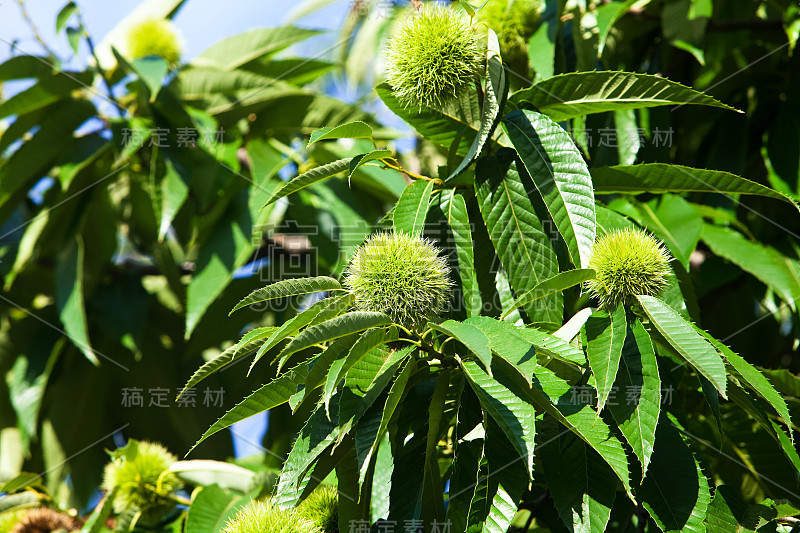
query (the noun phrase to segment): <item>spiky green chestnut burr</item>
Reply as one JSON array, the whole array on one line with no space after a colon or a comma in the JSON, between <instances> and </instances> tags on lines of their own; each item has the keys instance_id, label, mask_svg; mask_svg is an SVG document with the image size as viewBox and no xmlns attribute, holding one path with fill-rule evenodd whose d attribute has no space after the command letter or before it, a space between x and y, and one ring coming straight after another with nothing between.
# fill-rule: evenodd
<instances>
[{"instance_id":1,"label":"spiky green chestnut burr","mask_svg":"<svg viewBox=\"0 0 800 533\"><path fill-rule=\"evenodd\" d=\"M455 9L435 4L426 4L422 9L411 11L402 21L397 32L390 41L386 55L386 78L396 97L406 107L428 107L440 109L455 98L461 91L470 90L483 68L483 54L477 37L466 14Z\"/></svg>"},{"instance_id":2,"label":"spiky green chestnut burr","mask_svg":"<svg viewBox=\"0 0 800 533\"><path fill-rule=\"evenodd\" d=\"M135 59L151 56L159 56L171 65L177 65L181 55L181 46L178 31L170 21L159 18L148 18L133 24L128 30L126 36L126 50L129 57Z\"/></svg>"},{"instance_id":3,"label":"spiky green chestnut burr","mask_svg":"<svg viewBox=\"0 0 800 533\"><path fill-rule=\"evenodd\" d=\"M169 471L170 465L178 459L161 445L145 441L139 442L130 440L125 447L112 452L112 461L105 466L103 488L108 491L116 490L113 506L116 513L120 513L131 507L142 510L144 521L173 506L173 501L170 497L183 485L175 474Z\"/></svg>"},{"instance_id":4,"label":"spiky green chestnut burr","mask_svg":"<svg viewBox=\"0 0 800 533\"><path fill-rule=\"evenodd\" d=\"M303 516L296 510L283 510L269 502L251 501L230 520L222 530L222 533L321 533L312 522Z\"/></svg>"},{"instance_id":5,"label":"spiky green chestnut burr","mask_svg":"<svg viewBox=\"0 0 800 533\"><path fill-rule=\"evenodd\" d=\"M594 269L597 277L586 282L587 289L600 300L602 307L613 308L620 304L634 305L636 295L644 295L657 296L666 288L671 271L669 264L671 257L659 240L640 229L624 229L612 231L596 240L589 263L589 268Z\"/></svg>"},{"instance_id":6,"label":"spiky green chestnut burr","mask_svg":"<svg viewBox=\"0 0 800 533\"><path fill-rule=\"evenodd\" d=\"M345 272L344 285L353 294L355 307L362 311L382 312L390 316L393 321L408 328L420 328L444 310L449 300L452 284L449 278L450 269L439 248L427 239L399 232L395 233L377 233L369 237L356 252Z\"/></svg>"},{"instance_id":7,"label":"spiky green chestnut burr","mask_svg":"<svg viewBox=\"0 0 800 533\"><path fill-rule=\"evenodd\" d=\"M336 488L326 485L319 487L310 494L307 499L302 502L298 509L300 513L314 524L314 526L324 533L339 533L338 522L338 492Z\"/></svg>"},{"instance_id":8,"label":"spiky green chestnut burr","mask_svg":"<svg viewBox=\"0 0 800 533\"><path fill-rule=\"evenodd\" d=\"M477 17L480 22L484 23L497 33L502 55L503 61L514 69L523 72L528 72L528 60L527 45L528 41L535 31L539 21L539 14L543 9L543 2L539 0L490 0L478 12Z\"/></svg>"}]
</instances>

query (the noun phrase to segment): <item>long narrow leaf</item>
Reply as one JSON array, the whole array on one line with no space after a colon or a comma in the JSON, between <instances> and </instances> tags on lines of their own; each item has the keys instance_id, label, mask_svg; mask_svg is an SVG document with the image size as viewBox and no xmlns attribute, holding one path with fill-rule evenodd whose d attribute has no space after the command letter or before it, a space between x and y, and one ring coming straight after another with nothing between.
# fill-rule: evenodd
<instances>
[{"instance_id":1,"label":"long narrow leaf","mask_svg":"<svg viewBox=\"0 0 800 533\"><path fill-rule=\"evenodd\" d=\"M495 127L498 116L506 97L508 88L506 78L506 73L500 53L500 47L497 36L492 29L488 29L487 36L487 72L480 128L468 152L459 165L446 180L452 180L471 164L480 153Z\"/></svg>"},{"instance_id":2,"label":"long narrow leaf","mask_svg":"<svg viewBox=\"0 0 800 533\"><path fill-rule=\"evenodd\" d=\"M393 220L393 224L396 232L402 232L413 236L417 236L421 235L425 225L426 216L428 212L433 186L433 181L417 180L407 186L397 203L394 211Z\"/></svg>"},{"instance_id":3,"label":"long narrow leaf","mask_svg":"<svg viewBox=\"0 0 800 533\"><path fill-rule=\"evenodd\" d=\"M673 192L711 192L723 194L741 194L762 196L784 201L793 205L798 205L786 195L758 183L724 171L710 170L660 163L648 163L646 164L613 166L592 168L591 172L596 194L639 194L646 193L653 194Z\"/></svg>"},{"instance_id":4,"label":"long narrow leaf","mask_svg":"<svg viewBox=\"0 0 800 533\"><path fill-rule=\"evenodd\" d=\"M597 411L601 411L605 405L613 386L621 358L626 335L627 325L624 307L620 304L610 313L603 311L598 311L587 320L585 327L587 342L587 358L593 372L597 388L598 400Z\"/></svg>"},{"instance_id":5,"label":"long narrow leaf","mask_svg":"<svg viewBox=\"0 0 800 533\"><path fill-rule=\"evenodd\" d=\"M311 278L289 279L280 281L254 291L242 300L232 309L230 313L252 304L290 296L301 295L332 290L341 290L341 286L338 281L333 278L325 276Z\"/></svg>"},{"instance_id":6,"label":"long narrow leaf","mask_svg":"<svg viewBox=\"0 0 800 533\"><path fill-rule=\"evenodd\" d=\"M352 158L345 158L314 168L303 173L294 178L272 194L265 204L265 206L269 205L280 199L320 181L324 180L349 169Z\"/></svg>"},{"instance_id":7,"label":"long narrow leaf","mask_svg":"<svg viewBox=\"0 0 800 533\"><path fill-rule=\"evenodd\" d=\"M511 101L519 105L524 103L532 105L541 112L558 122L583 115L608 111L653 107L657 106L686 104L711 106L736 111L732 108L703 93L662 77L638 73L606 71L602 72L577 72L558 75L542 81L530 88L517 92L511 97Z\"/></svg>"},{"instance_id":8,"label":"long narrow leaf","mask_svg":"<svg viewBox=\"0 0 800 533\"><path fill-rule=\"evenodd\" d=\"M512 150L502 150L499 154L481 157L477 162L475 187L483 218L491 240L512 287L519 294L529 291L542 281L558 274L558 262L549 237L543 232L541 223L529 195L529 187L516 169L515 154ZM559 294L554 294L525 306L525 312L533 322L550 322L561 323L563 316L563 300Z\"/></svg>"},{"instance_id":9,"label":"long narrow leaf","mask_svg":"<svg viewBox=\"0 0 800 533\"><path fill-rule=\"evenodd\" d=\"M726 395L726 374L722 358L713 346L704 338L698 334L688 322L664 302L656 297L640 295L637 298L651 322L677 352L696 370L710 381L725 399Z\"/></svg>"},{"instance_id":10,"label":"long narrow leaf","mask_svg":"<svg viewBox=\"0 0 800 533\"><path fill-rule=\"evenodd\" d=\"M303 363L263 386L251 394L231 409L209 428L202 436L190 449L187 454L191 453L198 445L212 435L244 419L286 403L306 377L308 370L307 364Z\"/></svg>"},{"instance_id":11,"label":"long narrow leaf","mask_svg":"<svg viewBox=\"0 0 800 533\"><path fill-rule=\"evenodd\" d=\"M574 265L579 268L587 268L596 234L595 202L591 177L582 156L567 132L549 118L534 111L518 110L508 115L503 121L504 128L529 174L543 198L557 228L566 243L568 251Z\"/></svg>"},{"instance_id":12,"label":"long narrow leaf","mask_svg":"<svg viewBox=\"0 0 800 533\"><path fill-rule=\"evenodd\" d=\"M524 462L530 480L533 474L533 460L536 414L532 405L516 395L480 368L475 362L465 361L461 366L481 404L483 408L494 420L502 430Z\"/></svg>"},{"instance_id":13,"label":"long narrow leaf","mask_svg":"<svg viewBox=\"0 0 800 533\"><path fill-rule=\"evenodd\" d=\"M306 329L295 337L280 353L278 357L284 357L326 341L334 340L347 335L390 324L391 320L388 316L382 313L353 311Z\"/></svg>"},{"instance_id":14,"label":"long narrow leaf","mask_svg":"<svg viewBox=\"0 0 800 533\"><path fill-rule=\"evenodd\" d=\"M608 407L622 434L639 460L642 468L642 477L646 474L654 447L656 428L661 409L661 384L655 352L651 340L641 321L637 320L629 324L629 329L626 337L615 385L618 395L615 402L608 402Z\"/></svg>"}]
</instances>

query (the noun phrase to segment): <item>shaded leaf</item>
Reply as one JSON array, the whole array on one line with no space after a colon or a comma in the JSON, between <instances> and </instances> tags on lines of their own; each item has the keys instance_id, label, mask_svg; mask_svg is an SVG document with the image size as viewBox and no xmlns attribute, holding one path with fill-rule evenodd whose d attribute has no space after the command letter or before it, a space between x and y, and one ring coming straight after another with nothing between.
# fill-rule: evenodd
<instances>
[{"instance_id":1,"label":"shaded leaf","mask_svg":"<svg viewBox=\"0 0 800 533\"><path fill-rule=\"evenodd\" d=\"M740 382L744 384L768 403L783 420L789 430L789 433L793 441L793 430L791 418L786 402L767 378L757 369L721 342L700 328L695 329L718 349L735 371Z\"/></svg>"},{"instance_id":2,"label":"shaded leaf","mask_svg":"<svg viewBox=\"0 0 800 533\"><path fill-rule=\"evenodd\" d=\"M477 162L475 187L483 218L492 242L513 289L521 294L534 288L540 282L552 277L558 273L558 262L548 236L542 230L542 225L528 196L529 188L516 168L515 155L512 150L504 150L497 154L483 157ZM559 293L536 301L536 305L530 304L524 308L532 322L550 322L561 323L563 312L563 301Z\"/></svg>"},{"instance_id":3,"label":"shaded leaf","mask_svg":"<svg viewBox=\"0 0 800 533\"><path fill-rule=\"evenodd\" d=\"M598 454L572 432L565 430L550 416L545 416L542 426L542 433L537 449L541 455L542 464L555 507L564 523L570 531L600 533L604 531L608 522L615 497L617 485L614 473Z\"/></svg>"},{"instance_id":4,"label":"shaded leaf","mask_svg":"<svg viewBox=\"0 0 800 533\"><path fill-rule=\"evenodd\" d=\"M658 425L655 447L647 476L637 492L647 510L663 531L706 532L704 522L708 506L711 500L708 482L695 458L678 431L670 421L662 418Z\"/></svg>"},{"instance_id":5,"label":"shaded leaf","mask_svg":"<svg viewBox=\"0 0 800 533\"><path fill-rule=\"evenodd\" d=\"M622 434L641 464L643 478L646 474L653 450L657 423L660 414L661 394L661 384L655 352L651 339L639 319L629 323L615 386L624 397L618 397L616 402L609 402L607 406Z\"/></svg>"},{"instance_id":6,"label":"shaded leaf","mask_svg":"<svg viewBox=\"0 0 800 533\"><path fill-rule=\"evenodd\" d=\"M749 240L737 231L709 224L705 224L702 229L701 238L709 247L713 253L730 261L749 273L768 286L774 289L793 310L800 299L800 281L796 276L798 262L786 257L775 249Z\"/></svg>"},{"instance_id":7,"label":"shaded leaf","mask_svg":"<svg viewBox=\"0 0 800 533\"><path fill-rule=\"evenodd\" d=\"M55 292L57 308L66 333L72 341L92 364L99 366L100 362L90 344L85 304L84 285L84 245L82 239L78 238L65 252L58 262L56 268L55 280L56 286Z\"/></svg>"}]
</instances>

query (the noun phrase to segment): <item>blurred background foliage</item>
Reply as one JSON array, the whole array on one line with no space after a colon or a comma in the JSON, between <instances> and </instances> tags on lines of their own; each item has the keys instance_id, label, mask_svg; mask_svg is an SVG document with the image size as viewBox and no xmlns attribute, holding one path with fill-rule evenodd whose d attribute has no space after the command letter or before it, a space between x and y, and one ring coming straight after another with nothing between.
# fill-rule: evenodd
<instances>
[{"instance_id":1,"label":"blurred background foliage","mask_svg":"<svg viewBox=\"0 0 800 533\"><path fill-rule=\"evenodd\" d=\"M33 80L28 87L0 99L0 277L0 481L24 471L44 472L48 489L60 506L83 506L99 484L112 438L155 439L180 456L233 402L273 376L260 374L245 382L246 364L208 378L208 390L225 392L218 406L198 388L195 408L174 403L176 392L198 365L229 347L247 327L282 323L286 312L226 314L243 294L283 277L340 274L350 253L379 222L407 184L402 174L363 165L351 179L326 180L262 210L263 203L283 181L318 165L363 152L360 141L305 145L312 130L360 119L375 127L377 143L402 152L403 167L432 176L447 160L447 150L413 135L382 106L371 88L383 79L379 55L403 2L339 1L345 15L334 48L297 58L291 46L319 33L302 25L304 16L335 1L300 3L287 25L253 20L254 29L223 40L196 57L173 64L157 57L132 58L124 48L129 19L99 42L85 30L78 6L67 4L55 24L76 48L91 42L94 57L80 67L61 71L59 59L46 49L38 55L15 54L0 66L0 81ZM591 166L661 162L733 172L797 198L800 191L800 94L796 45L800 31L797 3L791 0L695 0L631 1L545 0L515 3L521 14L490 5L482 16L498 31L515 88L574 70L624 70L666 77L705 92L745 113L695 105L618 111L571 119L566 125ZM800 400L791 374L799 373L797 301L800 297L800 218L790 205L763 198L690 192L686 195L598 196L607 208L597 216L632 218L667 242L696 291L685 295L690 318L756 365L773 369L769 375L800 420ZM253 469L278 467L297 429L288 409L273 410L263 446L271 451ZM759 433L742 426L740 441L726 441L729 451L778 480L792 473L769 467L771 458L757 455ZM763 483L736 465L720 461L716 473L757 501L766 496ZM131 17L172 18L185 1L149 1ZM715 422L697 393L678 397L688 413L699 411L712 441ZM202 446L203 458L226 459L234 454L230 440L216 438ZM125 395L138 388L144 397L142 407L125 405ZM162 407L153 404L152 389L168 390ZM709 221L726 222L732 229L714 230Z\"/></svg>"}]
</instances>

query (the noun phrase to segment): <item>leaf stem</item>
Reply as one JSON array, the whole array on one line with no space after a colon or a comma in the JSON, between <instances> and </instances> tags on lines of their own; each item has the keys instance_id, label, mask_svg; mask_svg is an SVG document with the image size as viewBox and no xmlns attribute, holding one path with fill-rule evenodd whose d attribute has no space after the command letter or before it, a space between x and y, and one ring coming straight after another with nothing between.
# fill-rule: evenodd
<instances>
[{"instance_id":1,"label":"leaf stem","mask_svg":"<svg viewBox=\"0 0 800 533\"><path fill-rule=\"evenodd\" d=\"M429 181L433 182L438 185L443 185L443 181L437 178L432 178L420 175L412 172L402 167L396 159L392 158L384 158L380 161L389 168L408 175L412 179ZM394 160L394 163L389 162Z\"/></svg>"}]
</instances>

